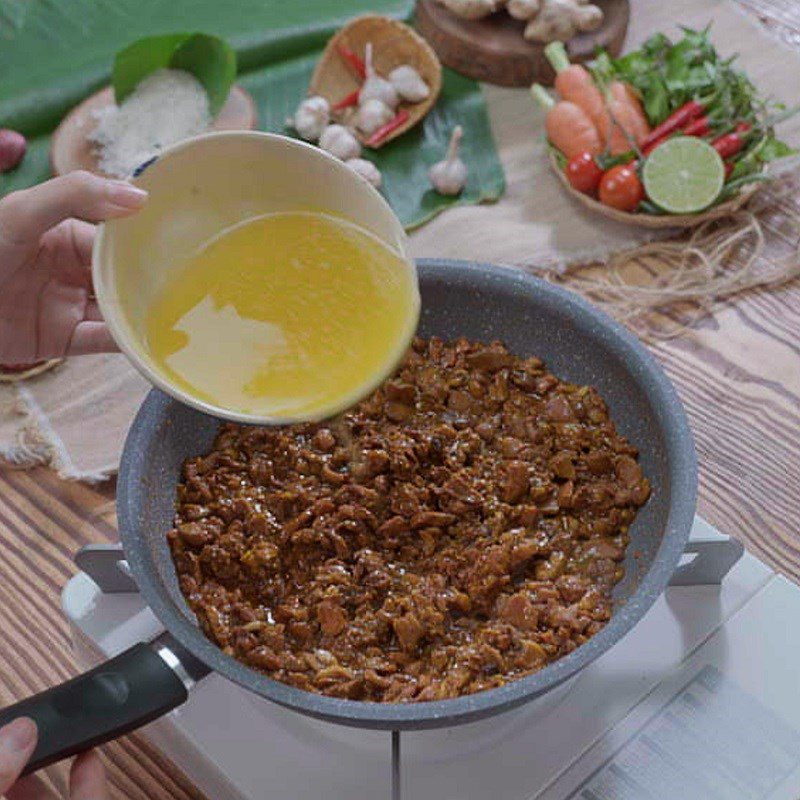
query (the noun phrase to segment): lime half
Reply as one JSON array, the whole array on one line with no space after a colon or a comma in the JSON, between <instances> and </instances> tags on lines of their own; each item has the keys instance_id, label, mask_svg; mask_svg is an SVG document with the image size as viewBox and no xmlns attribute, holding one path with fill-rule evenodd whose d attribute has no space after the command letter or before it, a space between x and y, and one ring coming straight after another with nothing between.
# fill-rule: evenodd
<instances>
[{"instance_id":1,"label":"lime half","mask_svg":"<svg viewBox=\"0 0 800 800\"><path fill-rule=\"evenodd\" d=\"M673 214L689 214L701 211L709 206L719 197L725 183L725 170L723 160L715 149L702 139L686 136L680 136L666 141L655 149L644 163L643 174L644 188L650 200L664 210Z\"/></svg>"}]
</instances>

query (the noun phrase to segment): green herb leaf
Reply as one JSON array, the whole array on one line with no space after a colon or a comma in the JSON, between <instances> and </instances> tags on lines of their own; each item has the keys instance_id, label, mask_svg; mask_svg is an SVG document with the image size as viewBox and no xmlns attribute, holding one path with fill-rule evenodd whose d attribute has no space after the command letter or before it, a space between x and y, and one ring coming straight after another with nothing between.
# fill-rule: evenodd
<instances>
[{"instance_id":1,"label":"green herb leaf","mask_svg":"<svg viewBox=\"0 0 800 800\"><path fill-rule=\"evenodd\" d=\"M114 62L112 74L112 84L117 104L122 103L145 77L159 69L168 67L171 59L177 48L191 36L188 32L142 38L117 53Z\"/></svg>"},{"instance_id":2,"label":"green herb leaf","mask_svg":"<svg viewBox=\"0 0 800 800\"><path fill-rule=\"evenodd\" d=\"M157 70L165 68L181 69L192 73L204 87L209 99L209 108L212 115L216 115L224 103L236 76L236 56L231 47L220 38L200 33L177 33L140 39L117 54L113 65L112 80L116 102L121 103L131 94L142 80Z\"/></svg>"},{"instance_id":3,"label":"green herb leaf","mask_svg":"<svg viewBox=\"0 0 800 800\"><path fill-rule=\"evenodd\" d=\"M565 170L568 163L568 159L564 153L556 147L548 140L547 145L549 153L555 160L557 165L562 171Z\"/></svg>"},{"instance_id":4,"label":"green herb leaf","mask_svg":"<svg viewBox=\"0 0 800 800\"><path fill-rule=\"evenodd\" d=\"M712 206L718 205L723 202L730 199L739 193L739 191L743 186L755 183L763 183L769 180L767 176L759 174L752 174L734 179L728 181L717 199Z\"/></svg>"},{"instance_id":5,"label":"green herb leaf","mask_svg":"<svg viewBox=\"0 0 800 800\"><path fill-rule=\"evenodd\" d=\"M644 109L649 121L652 126L657 126L667 118L671 112L671 107L667 88L663 80L657 74L652 74L646 80L642 82L641 91L644 98Z\"/></svg>"},{"instance_id":6,"label":"green herb leaf","mask_svg":"<svg viewBox=\"0 0 800 800\"><path fill-rule=\"evenodd\" d=\"M200 34L195 34L182 43L175 51L170 62L170 67L187 71L193 74L204 87L208 95L211 115L215 116L224 104L236 77L237 69L235 52L225 41L217 37Z\"/></svg>"},{"instance_id":7,"label":"green herb leaf","mask_svg":"<svg viewBox=\"0 0 800 800\"><path fill-rule=\"evenodd\" d=\"M769 135L757 155L762 162L769 162L794 155L799 152L787 144L779 140L774 135Z\"/></svg>"}]
</instances>

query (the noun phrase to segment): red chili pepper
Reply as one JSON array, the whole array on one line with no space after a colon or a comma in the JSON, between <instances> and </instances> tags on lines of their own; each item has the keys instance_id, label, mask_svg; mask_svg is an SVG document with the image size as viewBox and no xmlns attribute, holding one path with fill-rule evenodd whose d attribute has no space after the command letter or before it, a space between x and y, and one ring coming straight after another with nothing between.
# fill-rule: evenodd
<instances>
[{"instance_id":1,"label":"red chili pepper","mask_svg":"<svg viewBox=\"0 0 800 800\"><path fill-rule=\"evenodd\" d=\"M388 137L392 133L407 122L409 118L409 113L406 109L402 109L388 122L372 134L366 142L367 146L371 147L375 147Z\"/></svg>"},{"instance_id":2,"label":"red chili pepper","mask_svg":"<svg viewBox=\"0 0 800 800\"><path fill-rule=\"evenodd\" d=\"M725 180L728 181L735 167L735 162L725 162Z\"/></svg>"},{"instance_id":3,"label":"red chili pepper","mask_svg":"<svg viewBox=\"0 0 800 800\"><path fill-rule=\"evenodd\" d=\"M745 135L751 128L751 124L744 122L740 122L736 126L733 132L726 134L715 139L712 144L723 159L727 159L737 154L743 149L745 142Z\"/></svg>"},{"instance_id":4,"label":"red chili pepper","mask_svg":"<svg viewBox=\"0 0 800 800\"><path fill-rule=\"evenodd\" d=\"M352 92L332 106L332 110L339 111L349 107L356 106L359 100L360 88Z\"/></svg>"},{"instance_id":5,"label":"red chili pepper","mask_svg":"<svg viewBox=\"0 0 800 800\"><path fill-rule=\"evenodd\" d=\"M659 143L673 133L683 128L706 111L705 105L695 100L691 100L675 111L662 123L654 129L641 143L641 149L646 153L652 150Z\"/></svg>"},{"instance_id":6,"label":"red chili pepper","mask_svg":"<svg viewBox=\"0 0 800 800\"><path fill-rule=\"evenodd\" d=\"M339 54L344 60L348 62L357 75L363 80L366 78L366 65L363 59L348 47L340 43L337 46L337 50Z\"/></svg>"},{"instance_id":7,"label":"red chili pepper","mask_svg":"<svg viewBox=\"0 0 800 800\"><path fill-rule=\"evenodd\" d=\"M699 137L705 136L711 132L711 126L709 116L704 115L689 123L689 124L682 129L683 135Z\"/></svg>"}]
</instances>

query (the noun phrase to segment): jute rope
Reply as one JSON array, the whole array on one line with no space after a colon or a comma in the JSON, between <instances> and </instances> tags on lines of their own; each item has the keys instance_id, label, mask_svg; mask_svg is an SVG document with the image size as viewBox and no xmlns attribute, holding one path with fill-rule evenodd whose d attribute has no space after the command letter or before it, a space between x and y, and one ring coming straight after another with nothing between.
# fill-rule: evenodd
<instances>
[{"instance_id":1,"label":"jute rope","mask_svg":"<svg viewBox=\"0 0 800 800\"><path fill-rule=\"evenodd\" d=\"M574 268L562 276L546 275L549 279L563 282L603 307L613 316L647 339L673 338L695 325L727 298L758 287L778 287L800 276L800 207L791 199L797 192L797 179L791 181L783 180L756 195L747 207L721 220L709 222L678 239L648 243L612 257L608 264Z\"/></svg>"}]
</instances>

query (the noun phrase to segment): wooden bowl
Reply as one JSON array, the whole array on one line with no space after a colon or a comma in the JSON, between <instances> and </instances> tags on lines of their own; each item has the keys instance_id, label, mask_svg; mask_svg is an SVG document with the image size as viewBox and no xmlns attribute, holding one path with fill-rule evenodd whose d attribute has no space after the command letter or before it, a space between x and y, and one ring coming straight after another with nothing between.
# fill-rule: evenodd
<instances>
[{"instance_id":1,"label":"wooden bowl","mask_svg":"<svg viewBox=\"0 0 800 800\"><path fill-rule=\"evenodd\" d=\"M569 183L563 170L559 168L556 157L550 156L551 165L568 194L585 207L613 221L650 229L693 228L710 221L723 218L739 210L750 200L760 187L758 183L746 186L735 196L727 201L702 212L684 215L655 215L644 213L628 213L610 207L590 196L576 190Z\"/></svg>"},{"instance_id":2,"label":"wooden bowl","mask_svg":"<svg viewBox=\"0 0 800 800\"><path fill-rule=\"evenodd\" d=\"M556 76L544 54L545 45L524 40L523 33L527 23L513 18L503 10L479 20L466 20L459 17L435 0L417 0L415 23L418 31L430 42L443 64L473 79L503 86L529 86L535 82L551 86ZM614 58L620 54L628 28L630 9L630 0L592 0L604 10L604 22L597 31L580 34L565 44L571 61L581 63L594 58L597 48L606 48Z\"/></svg>"},{"instance_id":3,"label":"wooden bowl","mask_svg":"<svg viewBox=\"0 0 800 800\"><path fill-rule=\"evenodd\" d=\"M341 56L336 48L342 44L363 58L367 43L373 43L373 63L378 74L385 77L397 66L407 64L415 68L430 88L429 98L419 103L403 103L399 106L409 112L409 120L386 137L375 149L402 135L420 122L434 106L442 88L442 67L435 53L425 40L409 27L401 22L383 16L367 15L355 19L339 31L328 43L316 67L310 83L309 94L323 96L333 105L356 90L360 84L352 69ZM367 137L358 133L361 143L366 143ZM340 121L345 121L346 114L339 114Z\"/></svg>"},{"instance_id":4,"label":"wooden bowl","mask_svg":"<svg viewBox=\"0 0 800 800\"><path fill-rule=\"evenodd\" d=\"M90 96L73 109L62 121L52 136L50 154L51 167L55 176L62 175L75 170L87 170L100 175L105 175L98 165L94 150L95 145L86 138L96 125L93 113L98 110L114 103L113 89L109 86ZM254 101L248 92L239 86L233 86L226 102L212 123L211 130L251 130L257 126L257 113Z\"/></svg>"}]
</instances>

